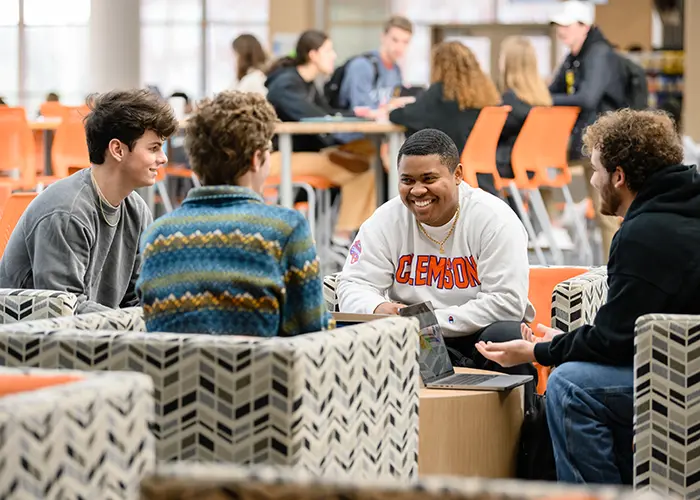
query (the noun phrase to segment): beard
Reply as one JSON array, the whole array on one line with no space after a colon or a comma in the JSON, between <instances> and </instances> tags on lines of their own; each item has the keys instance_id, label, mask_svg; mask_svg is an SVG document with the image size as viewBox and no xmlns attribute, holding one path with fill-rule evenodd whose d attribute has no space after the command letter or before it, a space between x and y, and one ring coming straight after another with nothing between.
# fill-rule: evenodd
<instances>
[{"instance_id":1,"label":"beard","mask_svg":"<svg viewBox=\"0 0 700 500\"><path fill-rule=\"evenodd\" d=\"M607 216L617 216L617 213L622 203L620 194L616 191L612 185L612 181L604 185L600 192L601 200L600 214Z\"/></svg>"}]
</instances>

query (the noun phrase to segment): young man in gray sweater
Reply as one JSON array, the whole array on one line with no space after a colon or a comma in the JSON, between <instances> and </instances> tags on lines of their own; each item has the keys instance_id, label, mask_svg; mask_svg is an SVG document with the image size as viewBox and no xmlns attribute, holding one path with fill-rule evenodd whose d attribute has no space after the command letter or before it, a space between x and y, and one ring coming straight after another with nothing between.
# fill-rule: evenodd
<instances>
[{"instance_id":1,"label":"young man in gray sweater","mask_svg":"<svg viewBox=\"0 0 700 500\"><path fill-rule=\"evenodd\" d=\"M91 166L50 186L31 203L16 225L0 262L0 287L67 291L78 296L78 313L139 305L134 286L140 270L139 238L153 218L143 199L133 190L155 184L157 170L168 161L162 149L163 142L177 129L177 121L169 104L147 90L111 91L96 97L85 120L85 130Z\"/></svg>"}]
</instances>

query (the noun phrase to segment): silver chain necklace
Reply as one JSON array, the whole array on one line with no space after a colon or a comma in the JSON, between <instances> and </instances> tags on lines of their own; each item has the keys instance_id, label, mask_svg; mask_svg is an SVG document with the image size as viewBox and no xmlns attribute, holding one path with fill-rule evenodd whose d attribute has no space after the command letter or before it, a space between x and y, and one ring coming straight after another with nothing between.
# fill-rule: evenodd
<instances>
[{"instance_id":1,"label":"silver chain necklace","mask_svg":"<svg viewBox=\"0 0 700 500\"><path fill-rule=\"evenodd\" d=\"M94 176L94 173L92 169L90 169L90 173L93 185L98 193L98 197L100 209L101 214L103 219L108 226L112 227L116 227L120 220L121 211L119 211L119 216L115 223L110 223L104 211L103 204L104 196Z\"/></svg>"}]
</instances>

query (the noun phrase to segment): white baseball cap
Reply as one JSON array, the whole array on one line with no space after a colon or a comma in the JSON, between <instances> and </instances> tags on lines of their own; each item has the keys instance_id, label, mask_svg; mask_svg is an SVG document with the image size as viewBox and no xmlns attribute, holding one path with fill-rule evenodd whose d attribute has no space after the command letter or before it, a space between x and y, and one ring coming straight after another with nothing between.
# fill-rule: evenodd
<instances>
[{"instance_id":1,"label":"white baseball cap","mask_svg":"<svg viewBox=\"0 0 700 500\"><path fill-rule=\"evenodd\" d=\"M568 26L579 22L585 25L590 26L594 24L595 16L595 5L591 3L577 0L570 0L562 3L561 8L557 13L551 16L550 21L552 23L563 26Z\"/></svg>"}]
</instances>

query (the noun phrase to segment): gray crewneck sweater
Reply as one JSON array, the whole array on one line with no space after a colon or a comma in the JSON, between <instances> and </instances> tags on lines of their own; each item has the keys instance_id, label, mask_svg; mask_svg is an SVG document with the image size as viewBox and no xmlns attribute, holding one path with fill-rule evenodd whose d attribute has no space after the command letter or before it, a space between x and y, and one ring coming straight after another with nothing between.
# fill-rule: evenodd
<instances>
[{"instance_id":1,"label":"gray crewneck sweater","mask_svg":"<svg viewBox=\"0 0 700 500\"><path fill-rule=\"evenodd\" d=\"M15 227L0 262L0 287L9 288L42 289L72 292L78 296L78 313L90 312L139 305L134 286L140 270L139 237L153 220L145 201L134 191L116 208L100 198L92 182L90 169L85 169L50 186L31 203Z\"/></svg>"}]
</instances>

